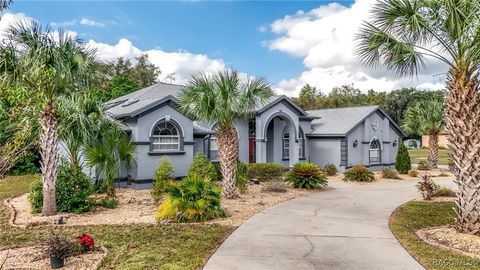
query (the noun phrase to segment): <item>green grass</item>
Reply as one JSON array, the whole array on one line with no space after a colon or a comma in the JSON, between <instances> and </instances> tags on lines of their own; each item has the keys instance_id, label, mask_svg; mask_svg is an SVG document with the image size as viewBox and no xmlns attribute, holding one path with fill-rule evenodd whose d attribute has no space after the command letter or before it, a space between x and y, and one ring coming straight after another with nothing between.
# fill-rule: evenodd
<instances>
[{"instance_id":1,"label":"green grass","mask_svg":"<svg viewBox=\"0 0 480 270\"><path fill-rule=\"evenodd\" d=\"M480 261L437 248L427 244L420 240L415 233L419 229L438 226L449 225L454 224L455 214L453 209L454 205L452 202L417 202L413 201L400 206L392 215L390 219L390 229L403 247L427 269L448 270L468 270L480 268Z\"/></svg>"},{"instance_id":2,"label":"green grass","mask_svg":"<svg viewBox=\"0 0 480 270\"><path fill-rule=\"evenodd\" d=\"M104 246L110 251L102 263L101 269L200 269L217 246L229 235L233 228L224 226L214 225L129 225L122 226L115 225L101 225L97 226L84 226L56 228L55 231L72 238L86 232L93 236L97 244ZM6 247L31 245L46 240L51 233L51 228L19 229L10 227L8 223L9 214L3 205L0 209L0 249ZM8 177L0 180L0 200L2 201L8 197L17 196L28 192L30 183L39 176L22 176Z\"/></svg>"},{"instance_id":3,"label":"green grass","mask_svg":"<svg viewBox=\"0 0 480 270\"><path fill-rule=\"evenodd\" d=\"M412 163L417 164L421 161L427 161L427 157L429 152L429 149L409 149L408 151L411 158ZM439 149L439 157L438 164L441 165L448 165L449 154L450 150L446 149Z\"/></svg>"}]
</instances>

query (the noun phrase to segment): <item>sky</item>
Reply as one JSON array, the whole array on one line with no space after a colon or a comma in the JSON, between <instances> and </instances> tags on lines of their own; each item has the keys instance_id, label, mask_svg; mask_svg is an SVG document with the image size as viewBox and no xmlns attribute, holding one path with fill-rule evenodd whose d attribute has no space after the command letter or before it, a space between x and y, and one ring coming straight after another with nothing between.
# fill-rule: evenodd
<instances>
[{"instance_id":1,"label":"sky","mask_svg":"<svg viewBox=\"0 0 480 270\"><path fill-rule=\"evenodd\" d=\"M175 83L185 83L191 75L200 72L213 72L227 68L231 68L252 76L266 76L278 94L297 96L302 86L308 83L327 93L334 87L346 84L352 84L363 91L371 89L378 91L389 91L397 88L413 86L424 89L441 89L444 85L446 66L434 61L427 62L428 69L422 70L416 78L396 77L392 71L380 68L374 70L362 66L354 55L355 44L354 37L363 21L369 18L369 11L376 0L335 1L173 1L26 1L17 0L10 9L3 13L0 22L0 36L11 23L29 18L67 30L85 42L86 46L96 48L99 58L105 61L113 61L119 57L133 58L147 52L151 61L162 70L161 81L171 74L175 74Z\"/></svg>"}]
</instances>

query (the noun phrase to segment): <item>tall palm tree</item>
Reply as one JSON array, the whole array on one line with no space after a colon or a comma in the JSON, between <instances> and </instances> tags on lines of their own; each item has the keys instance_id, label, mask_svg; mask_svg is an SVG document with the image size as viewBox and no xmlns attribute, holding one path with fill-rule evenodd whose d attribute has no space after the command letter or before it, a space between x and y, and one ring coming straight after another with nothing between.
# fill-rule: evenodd
<instances>
[{"instance_id":1,"label":"tall palm tree","mask_svg":"<svg viewBox=\"0 0 480 270\"><path fill-rule=\"evenodd\" d=\"M443 101L435 99L427 100L420 101L406 110L404 120L402 126L406 132L410 133L425 134L429 134L429 155L427 159L430 167L433 168L437 168L438 156L438 146L439 134L444 130L444 106Z\"/></svg>"},{"instance_id":2,"label":"tall palm tree","mask_svg":"<svg viewBox=\"0 0 480 270\"><path fill-rule=\"evenodd\" d=\"M219 149L219 158L223 181L223 186L222 193L223 197L229 199L236 196L235 185L235 179L238 155L238 135L234 125L235 118L246 119L251 117L257 106L264 103L272 94L271 88L267 81L263 77L257 78L249 78L244 82L241 81L236 71L225 70L212 75L202 74L196 75L191 78L184 88L179 98L179 106L181 111L186 114L197 120L212 123L216 123L216 131Z\"/></svg>"},{"instance_id":3,"label":"tall palm tree","mask_svg":"<svg viewBox=\"0 0 480 270\"><path fill-rule=\"evenodd\" d=\"M54 31L49 27L44 27L38 22L31 20L25 20L10 27L7 31L7 37L2 44L2 49L13 53L15 57L8 57L9 62L1 60L4 83L21 85L33 92L39 92L45 97L45 103L41 115L41 123L42 131L40 142L41 156L42 160L41 165L44 197L42 211L43 216L56 214L55 194L58 160L58 116L54 104L56 98L63 95L79 90L88 85L95 74L96 60L94 51L82 46L79 40L61 30ZM6 69L4 65L10 65Z\"/></svg>"},{"instance_id":4,"label":"tall palm tree","mask_svg":"<svg viewBox=\"0 0 480 270\"><path fill-rule=\"evenodd\" d=\"M454 172L459 190L456 201L457 227L460 232L480 234L480 152L480 102L479 83L480 41L480 2L468 0L380 0L373 8L371 20L363 24L358 35L357 54L364 64L375 67L382 65L400 75L416 75L419 68L423 67L427 58L439 60L448 66L448 74L446 83L445 110L446 131L448 135L449 144L453 151L451 158L455 164Z\"/></svg>"}]
</instances>

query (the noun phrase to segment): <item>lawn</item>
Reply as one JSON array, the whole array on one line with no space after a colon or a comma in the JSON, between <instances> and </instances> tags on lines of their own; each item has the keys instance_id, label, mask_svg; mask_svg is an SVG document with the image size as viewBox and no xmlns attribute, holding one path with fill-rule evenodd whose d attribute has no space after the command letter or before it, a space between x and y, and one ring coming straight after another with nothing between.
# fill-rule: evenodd
<instances>
[{"instance_id":1,"label":"lawn","mask_svg":"<svg viewBox=\"0 0 480 270\"><path fill-rule=\"evenodd\" d=\"M413 162L411 163L418 164L419 161L424 160L422 161L427 161L427 157L429 152L429 149L409 149L408 151L412 161ZM448 165L449 154L450 150L446 149L439 149L439 157L438 164L441 165Z\"/></svg>"},{"instance_id":2,"label":"lawn","mask_svg":"<svg viewBox=\"0 0 480 270\"><path fill-rule=\"evenodd\" d=\"M455 214L453 209L454 205L452 202L423 202L413 201L400 206L392 215L390 219L390 229L405 249L423 265L426 269L449 270L459 270L463 269L467 270L480 268L480 260L476 260L469 257L463 256L436 248L425 243L416 236L415 231L424 228L437 226L450 225L454 223Z\"/></svg>"},{"instance_id":3,"label":"lawn","mask_svg":"<svg viewBox=\"0 0 480 270\"><path fill-rule=\"evenodd\" d=\"M104 246L110 251L104 260L100 269L200 269L219 244L229 235L233 228L225 226L215 225L116 225L65 227L55 231L69 237L73 237L85 233L91 234L95 239L97 244ZM51 234L51 228L22 229L12 228L8 223L9 214L4 206L0 207L0 248L35 244L44 240ZM31 183L38 175L7 177L0 180L0 200L26 193Z\"/></svg>"}]
</instances>

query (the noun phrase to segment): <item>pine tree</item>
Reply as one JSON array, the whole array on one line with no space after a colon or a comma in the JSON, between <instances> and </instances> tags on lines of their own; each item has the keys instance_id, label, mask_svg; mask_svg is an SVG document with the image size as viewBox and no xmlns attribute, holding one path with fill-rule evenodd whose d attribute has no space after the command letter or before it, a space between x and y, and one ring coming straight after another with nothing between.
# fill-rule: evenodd
<instances>
[{"instance_id":1,"label":"pine tree","mask_svg":"<svg viewBox=\"0 0 480 270\"><path fill-rule=\"evenodd\" d=\"M411 168L411 160L408 151L403 142L400 142L399 145L398 153L397 154L395 168L399 173L404 174L408 173L408 172Z\"/></svg>"}]
</instances>

